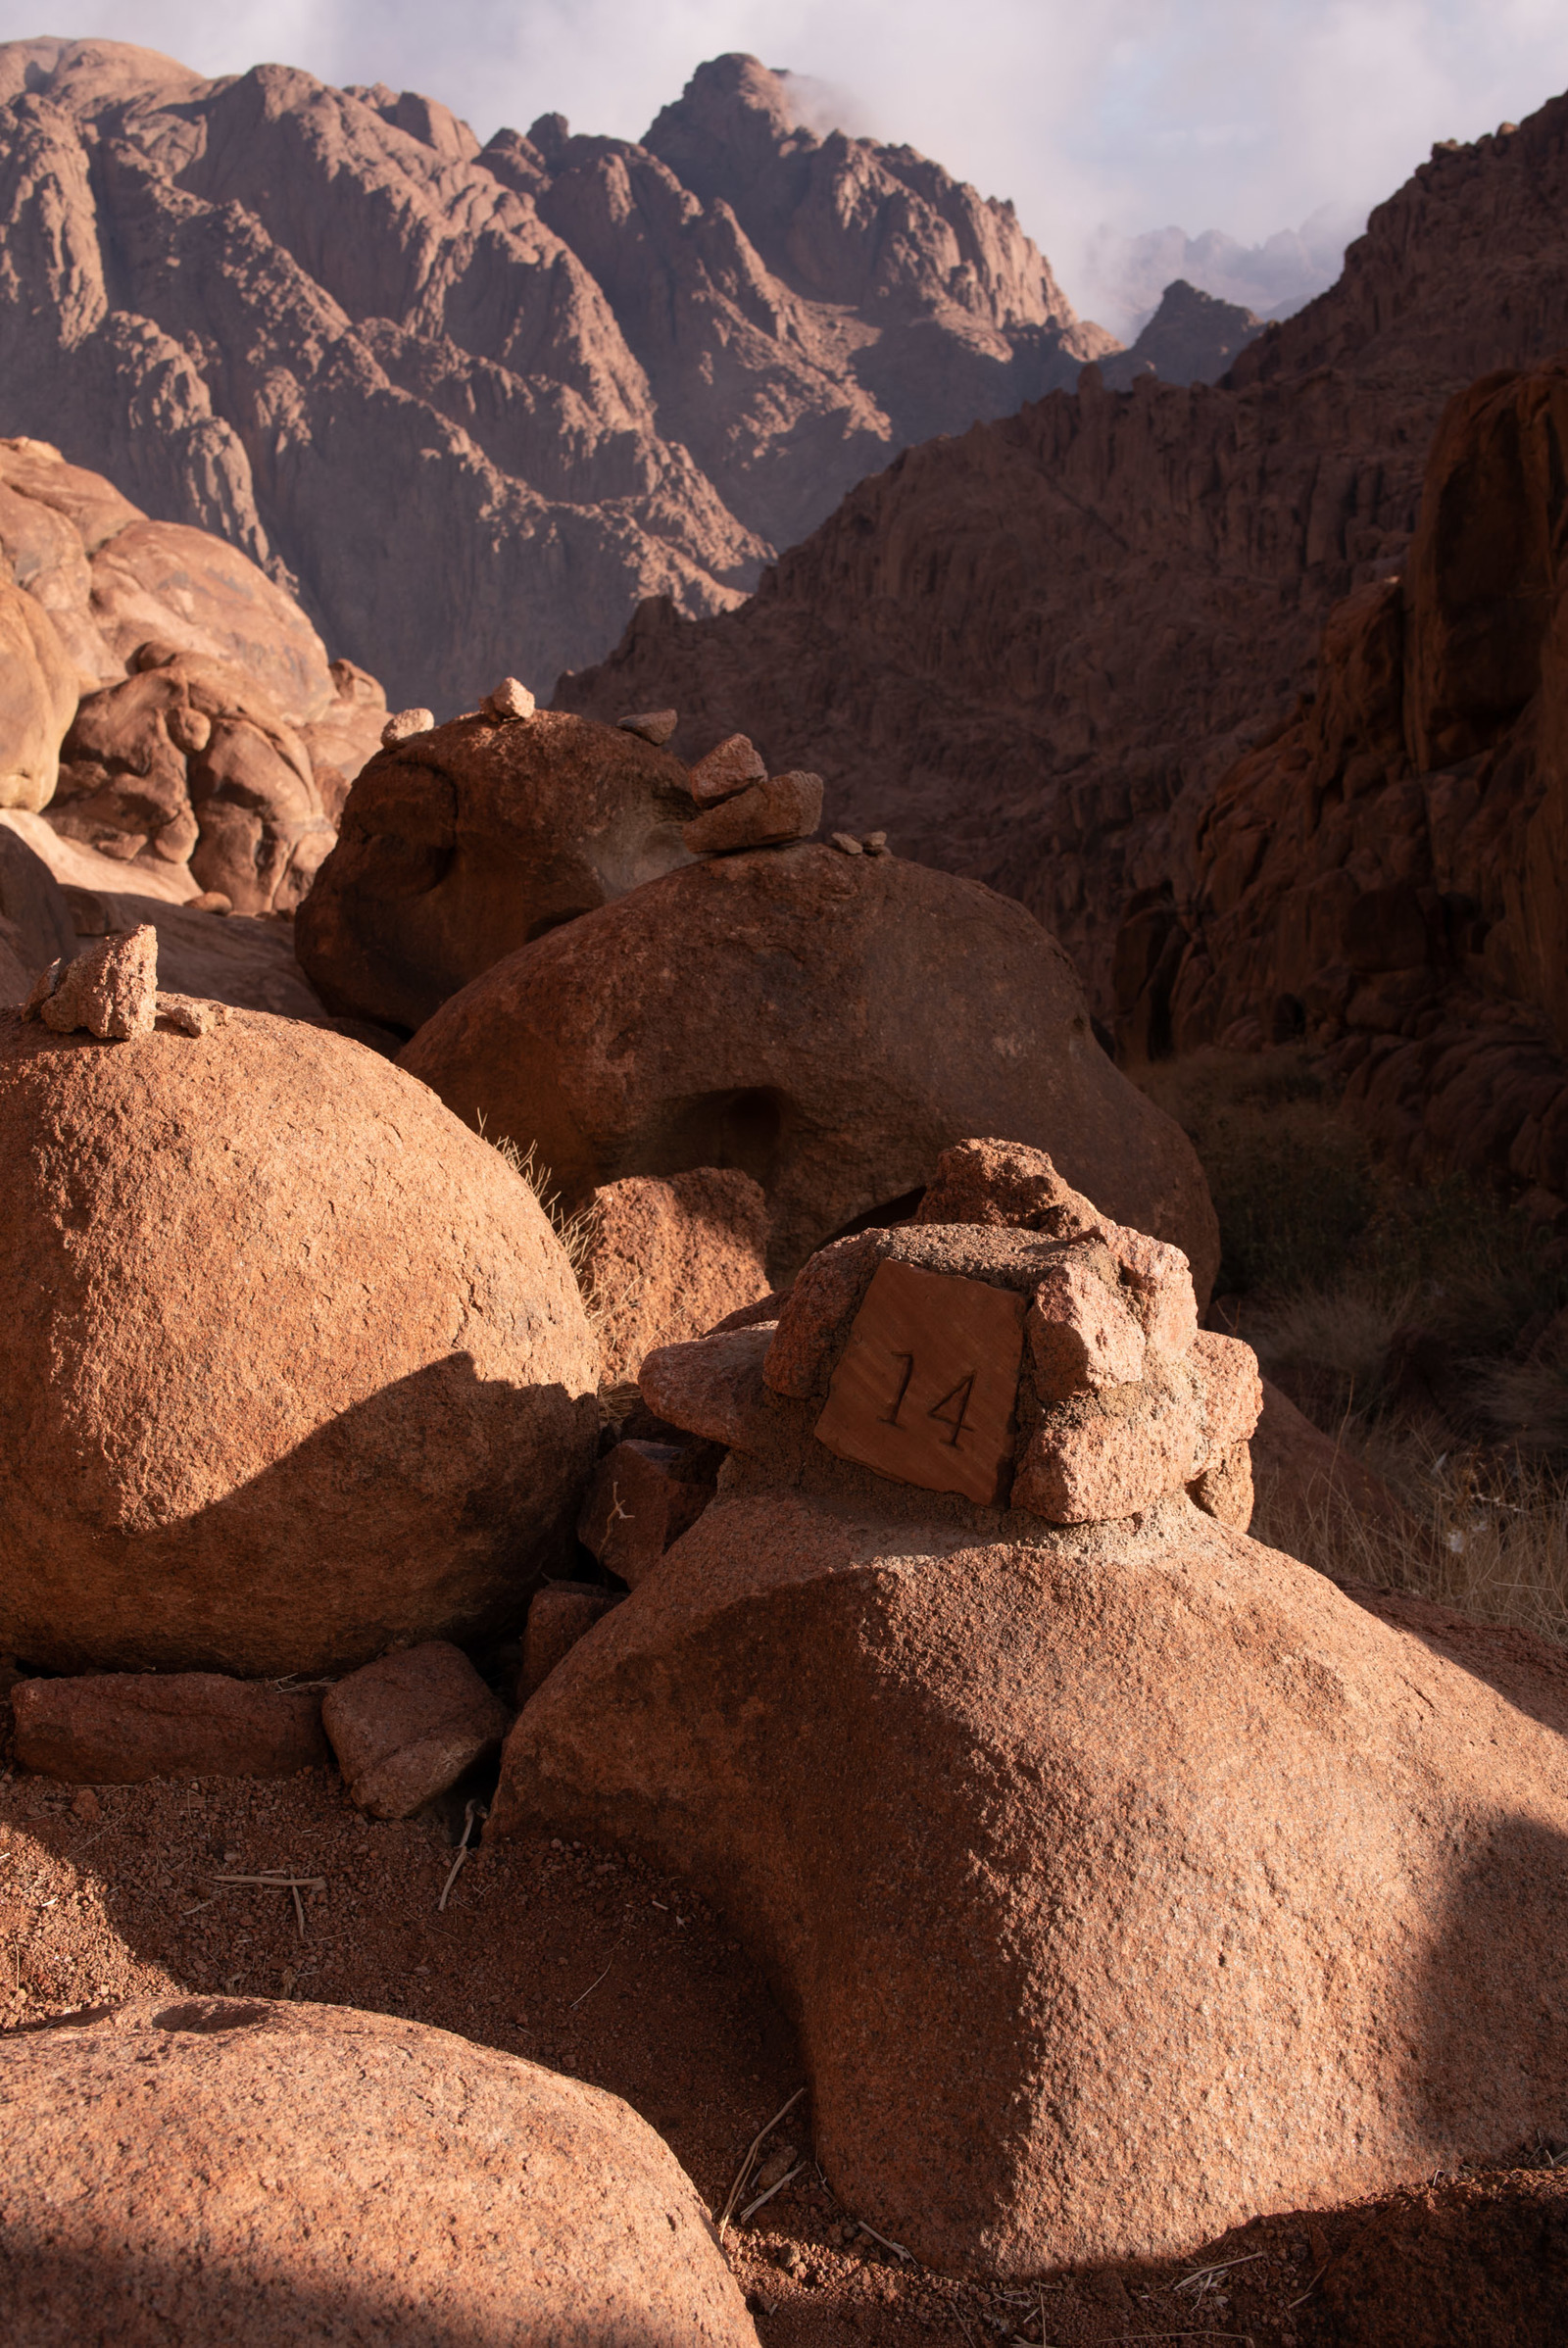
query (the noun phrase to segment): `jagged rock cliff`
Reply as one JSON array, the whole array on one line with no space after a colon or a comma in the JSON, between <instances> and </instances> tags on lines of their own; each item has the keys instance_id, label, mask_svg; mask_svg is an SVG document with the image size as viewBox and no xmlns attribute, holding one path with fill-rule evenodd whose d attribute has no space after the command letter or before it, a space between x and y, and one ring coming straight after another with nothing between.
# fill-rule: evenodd
<instances>
[{"instance_id":1,"label":"jagged rock cliff","mask_svg":"<svg viewBox=\"0 0 1568 2348\"><path fill-rule=\"evenodd\" d=\"M1148 377L1115 394L1095 374L1008 418L911 451L864 484L734 612L689 624L665 602L648 602L609 662L562 683L559 704L594 714L670 703L684 712L675 748L691 753L742 722L775 766L808 765L828 779L827 825L888 827L895 848L1011 889L1064 939L1107 1012L1112 940L1129 894L1190 873L1192 836L1216 782L1244 749L1282 724L1305 685L1326 611L1352 588L1398 572L1414 527L1426 450L1446 400L1486 369L1526 363L1568 338L1568 104L1556 99L1524 124L1466 148L1444 147L1373 218L1335 289L1248 346L1218 386L1174 387Z\"/></svg>"},{"instance_id":2,"label":"jagged rock cliff","mask_svg":"<svg viewBox=\"0 0 1568 2348\"><path fill-rule=\"evenodd\" d=\"M339 90L279 65L209 82L169 59L119 43L47 39L0 44L0 432L35 434L115 479L154 515L220 532L296 592L331 643L386 679L393 701L459 709L509 669L540 683L604 652L639 596L662 595L687 615L735 605L772 552L812 527L853 483L906 444L1015 409L1115 343L1079 320L1013 215L909 150L795 128L783 81L744 56L707 64L640 144L571 135L557 115L486 146L436 102L380 87Z\"/></svg>"}]
</instances>

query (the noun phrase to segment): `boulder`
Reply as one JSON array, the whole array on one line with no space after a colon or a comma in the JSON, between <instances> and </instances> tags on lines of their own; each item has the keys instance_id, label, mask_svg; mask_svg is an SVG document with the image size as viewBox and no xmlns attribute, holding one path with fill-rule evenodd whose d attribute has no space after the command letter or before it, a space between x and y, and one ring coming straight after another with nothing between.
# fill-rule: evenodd
<instances>
[{"instance_id":1,"label":"boulder","mask_svg":"<svg viewBox=\"0 0 1568 2348\"><path fill-rule=\"evenodd\" d=\"M1064 1175L1117 1219L1183 1247L1205 1298L1217 1260L1217 1229L1200 1168L1185 1136L1118 1072L1095 1041L1080 986L1062 951L1019 905L974 883L893 857L842 857L826 845L802 844L713 859L661 878L511 954L442 1006L401 1057L462 1115L537 1151L571 1206L607 1181L702 1165L740 1167L762 1186L770 1216L769 1270L784 1279L833 1234L913 1203L939 1151L967 1134L990 1133L1049 1150Z\"/></svg>"},{"instance_id":2,"label":"boulder","mask_svg":"<svg viewBox=\"0 0 1568 2348\"><path fill-rule=\"evenodd\" d=\"M606 1382L634 1381L645 1356L653 1347L698 1336L738 1308L766 1295L767 1205L759 1185L739 1170L705 1167L663 1178L634 1176L596 1190L584 1221L584 1252L580 1275L599 1338Z\"/></svg>"},{"instance_id":3,"label":"boulder","mask_svg":"<svg viewBox=\"0 0 1568 2348\"><path fill-rule=\"evenodd\" d=\"M617 1593L603 1586L573 1581L549 1582L536 1591L529 1606L516 1692L519 1705L534 1693L570 1650L616 1602Z\"/></svg>"},{"instance_id":4,"label":"boulder","mask_svg":"<svg viewBox=\"0 0 1568 2348\"><path fill-rule=\"evenodd\" d=\"M298 921L298 953L309 977L332 1008L413 1031L450 996L528 941L690 859L679 831L692 812L685 769L674 757L627 730L545 711L520 724L478 715L392 740L359 776L344 811L338 845L323 865Z\"/></svg>"},{"instance_id":5,"label":"boulder","mask_svg":"<svg viewBox=\"0 0 1568 2348\"><path fill-rule=\"evenodd\" d=\"M449 1788L478 1761L498 1748L511 1717L462 1650L446 1641L434 1640L389 1654L341 1679L324 1696L320 1716L353 1802L379 1818L403 1819Z\"/></svg>"},{"instance_id":6,"label":"boulder","mask_svg":"<svg viewBox=\"0 0 1568 2348\"><path fill-rule=\"evenodd\" d=\"M525 1183L420 1088L354 1042L297 1023L238 1010L203 1037L160 1031L106 1048L0 1014L0 1319L8 1333L0 1395L0 1513L7 1554L0 1582L0 1648L50 1669L224 1669L246 1677L346 1670L394 1645L516 1620L532 1576L566 1556L597 1436L596 1352L564 1252Z\"/></svg>"},{"instance_id":7,"label":"boulder","mask_svg":"<svg viewBox=\"0 0 1568 2348\"><path fill-rule=\"evenodd\" d=\"M0 577L0 807L36 811L48 804L56 785L61 748L74 713L77 695L77 670L47 611L17 586Z\"/></svg>"},{"instance_id":8,"label":"boulder","mask_svg":"<svg viewBox=\"0 0 1568 2348\"><path fill-rule=\"evenodd\" d=\"M26 1768L71 1784L137 1783L153 1778L280 1778L328 1761L319 1691L284 1688L210 1673L109 1673L84 1677L36 1677L21 1681L13 1691L17 1759Z\"/></svg>"},{"instance_id":9,"label":"boulder","mask_svg":"<svg viewBox=\"0 0 1568 2348\"><path fill-rule=\"evenodd\" d=\"M0 1007L13 1007L24 1002L38 968L77 952L77 940L71 905L44 857L17 826L34 824L52 840L53 836L38 817L0 814Z\"/></svg>"},{"instance_id":10,"label":"boulder","mask_svg":"<svg viewBox=\"0 0 1568 2348\"><path fill-rule=\"evenodd\" d=\"M0 2101L6 2144L6 2226L0 2240L0 2330L21 2348L58 2348L94 2338L141 2348L175 2338L229 2348L331 2339L336 2348L439 2348L499 2338L528 2348L755 2348L756 2334L691 2183L656 2133L617 2097L440 2030L391 2017L320 2005L197 1997L131 2004L109 2016L15 2033L0 2042Z\"/></svg>"},{"instance_id":11,"label":"boulder","mask_svg":"<svg viewBox=\"0 0 1568 2348\"><path fill-rule=\"evenodd\" d=\"M1191 1504L1180 1448L1163 1465L1166 1489L1116 1520L1055 1525L952 1470L1030 1446L1031 1356L1019 1322L1043 1262L1102 1240L928 1225L839 1244L839 1312L817 1311L810 1392L789 1395L737 1370L735 1441L716 1500L527 1704L508 1741L490 1834L538 1829L635 1849L688 1872L743 1932L797 2021L811 2086L814 2143L836 2197L883 2234L943 2270L1027 2277L1055 2266L1188 2253L1256 2214L1333 2206L1463 2161L1488 2162L1560 2125L1568 2045L1551 2022L1568 2001L1568 1746L1442 1644L1379 1620L1306 1566L1263 1547ZM854 1364L880 1277L913 1271L946 1293L889 1332L879 1390ZM1206 1432L1223 1451L1252 1406L1235 1346ZM1150 1411L1169 1404L1170 1362L1120 1426L1123 1460L1146 1453ZM862 1396L828 1438L822 1422L847 1382ZM777 1349L811 1280L808 1266L779 1318Z\"/></svg>"}]
</instances>

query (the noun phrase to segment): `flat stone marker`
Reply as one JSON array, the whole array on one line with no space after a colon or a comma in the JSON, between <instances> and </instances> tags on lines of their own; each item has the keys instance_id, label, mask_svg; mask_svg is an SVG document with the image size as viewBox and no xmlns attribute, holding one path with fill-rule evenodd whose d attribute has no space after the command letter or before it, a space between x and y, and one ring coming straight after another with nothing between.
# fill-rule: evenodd
<instances>
[{"instance_id":1,"label":"flat stone marker","mask_svg":"<svg viewBox=\"0 0 1568 2348\"><path fill-rule=\"evenodd\" d=\"M831 1380L829 1397L815 1428L816 1438L835 1454L925 1490L955 1492L986 1504L998 1501L1002 1472L1012 1452L1012 1429L1027 1298L1021 1294L902 1263L884 1262L876 1271Z\"/></svg>"}]
</instances>

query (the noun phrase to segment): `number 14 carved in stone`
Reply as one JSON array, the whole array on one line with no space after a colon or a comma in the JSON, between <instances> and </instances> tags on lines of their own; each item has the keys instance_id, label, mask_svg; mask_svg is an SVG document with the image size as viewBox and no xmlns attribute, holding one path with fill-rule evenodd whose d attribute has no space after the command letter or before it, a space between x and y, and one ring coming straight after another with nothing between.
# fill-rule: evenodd
<instances>
[{"instance_id":1,"label":"number 14 carved in stone","mask_svg":"<svg viewBox=\"0 0 1568 2348\"><path fill-rule=\"evenodd\" d=\"M1026 1299L1018 1293L895 1261L878 1266L831 1382L829 1397L814 1432L828 1449L902 1482L989 1503L1003 1498L1004 1472L1010 1455Z\"/></svg>"}]
</instances>

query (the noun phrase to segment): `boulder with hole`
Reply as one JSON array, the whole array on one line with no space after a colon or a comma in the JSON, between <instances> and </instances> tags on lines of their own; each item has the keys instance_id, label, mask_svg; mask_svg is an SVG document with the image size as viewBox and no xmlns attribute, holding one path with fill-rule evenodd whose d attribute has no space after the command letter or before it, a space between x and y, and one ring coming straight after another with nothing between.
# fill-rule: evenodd
<instances>
[{"instance_id":1,"label":"boulder with hole","mask_svg":"<svg viewBox=\"0 0 1568 2348\"><path fill-rule=\"evenodd\" d=\"M467 982L528 941L690 859L679 833L693 811L681 762L632 731L542 710L523 723L497 722L486 712L437 727L423 710L418 729L390 720L386 748L359 775L342 815L338 843L317 877L296 928L300 960L323 1000L335 1010L412 1031Z\"/></svg>"},{"instance_id":2,"label":"boulder with hole","mask_svg":"<svg viewBox=\"0 0 1568 2348\"><path fill-rule=\"evenodd\" d=\"M565 1562L597 1441L597 1353L565 1253L525 1183L420 1087L356 1043L303 1024L238 1010L200 1037L160 1029L110 1046L0 1014L0 1321L8 1332L0 1389L0 1647L47 1669L219 1669L249 1677L346 1670L395 1645L516 1623L533 1578Z\"/></svg>"},{"instance_id":3,"label":"boulder with hole","mask_svg":"<svg viewBox=\"0 0 1568 2348\"><path fill-rule=\"evenodd\" d=\"M1201 1171L1186 1136L1120 1074L1096 1042L1079 983L1060 948L1019 905L972 882L895 858L842 857L825 845L807 843L708 860L654 881L512 954L446 1003L407 1047L401 1063L435 1088L460 1115L537 1150L571 1206L608 1182L702 1165L739 1167L763 1188L770 1217L769 1271L782 1280L835 1233L913 1207L939 1151L967 1135L992 1134L1049 1150L1064 1175L1118 1220L1184 1248L1205 1299L1217 1259L1217 1229Z\"/></svg>"},{"instance_id":4,"label":"boulder with hole","mask_svg":"<svg viewBox=\"0 0 1568 2348\"><path fill-rule=\"evenodd\" d=\"M173 2340L245 2348L330 2340L336 2348L439 2348L499 2340L536 2348L756 2348L756 2333L691 2183L657 2133L616 2096L436 2029L349 2008L193 1996L133 2003L104 2017L75 2017L0 2040L0 2126L6 2144L6 2226L0 2230L0 2333L21 2348L72 2348L90 2339L147 2348Z\"/></svg>"}]
</instances>

